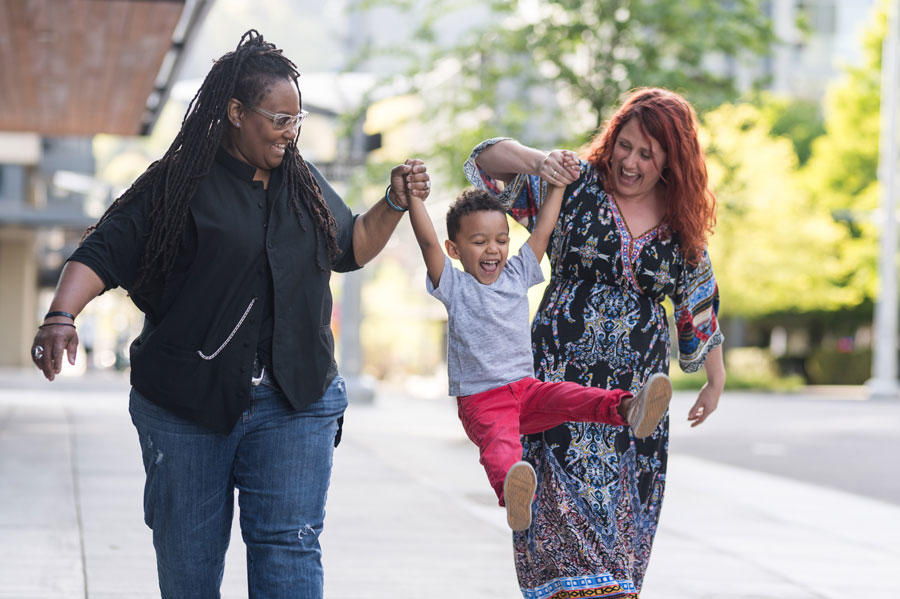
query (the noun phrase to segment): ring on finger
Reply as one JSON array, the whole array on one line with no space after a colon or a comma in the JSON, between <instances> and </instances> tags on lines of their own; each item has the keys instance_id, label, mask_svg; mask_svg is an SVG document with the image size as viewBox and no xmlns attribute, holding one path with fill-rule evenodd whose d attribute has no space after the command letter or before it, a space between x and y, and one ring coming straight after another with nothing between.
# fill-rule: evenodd
<instances>
[{"instance_id":1,"label":"ring on finger","mask_svg":"<svg viewBox=\"0 0 900 599\"><path fill-rule=\"evenodd\" d=\"M34 359L38 360L42 358L44 354L44 350L43 346L39 345L35 345L33 349L33 355Z\"/></svg>"}]
</instances>

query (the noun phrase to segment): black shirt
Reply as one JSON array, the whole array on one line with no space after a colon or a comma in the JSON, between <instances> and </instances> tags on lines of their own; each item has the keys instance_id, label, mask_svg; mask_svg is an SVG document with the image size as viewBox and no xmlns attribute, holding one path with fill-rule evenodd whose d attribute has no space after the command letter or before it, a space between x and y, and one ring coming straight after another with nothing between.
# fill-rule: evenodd
<instances>
[{"instance_id":1,"label":"black shirt","mask_svg":"<svg viewBox=\"0 0 900 599\"><path fill-rule=\"evenodd\" d=\"M312 215L302 208L302 227L288 199L281 167L272 171L268 191L254 178L255 168L220 150L208 175L200 183L190 205L190 223L168 282L156 281L131 299L145 314L144 329L131 345L131 381L136 390L156 404L218 432L228 433L248 405L252 364L257 351L270 361L276 381L297 410L318 400L337 373L330 322L332 300L329 287L330 271L345 272L359 268L354 259L352 233L355 216L313 166L309 165L335 218L340 255L330 266L323 233L317 236ZM107 289L119 286L129 290L134 281L149 229L148 216L152 199L148 193L122 206L83 242L69 259L83 263L99 275ZM326 269L317 266L316 252Z\"/></svg>"}]
</instances>

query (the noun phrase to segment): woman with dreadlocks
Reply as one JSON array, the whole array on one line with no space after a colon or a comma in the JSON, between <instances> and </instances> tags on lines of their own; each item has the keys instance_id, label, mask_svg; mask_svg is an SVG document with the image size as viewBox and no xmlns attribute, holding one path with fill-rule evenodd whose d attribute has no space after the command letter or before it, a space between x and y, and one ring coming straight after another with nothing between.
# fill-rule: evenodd
<instances>
[{"instance_id":1,"label":"woman with dreadlocks","mask_svg":"<svg viewBox=\"0 0 900 599\"><path fill-rule=\"evenodd\" d=\"M130 413L140 439L146 476L144 499L145 521L153 531L161 596L181 599L218 597L232 518L234 488L239 490L241 530L247 549L249 597L322 597L323 576L319 542L333 453L347 401L344 382L335 366L330 319L332 302L328 284L331 271L352 271L372 259L383 247L408 206L409 194L425 199L431 186L424 165L415 159L393 168L385 197L362 215L355 216L313 166L303 161L296 142L303 117L296 66L254 30L245 33L236 49L216 61L189 107L174 142L105 213L64 267L54 298L32 346L34 361L50 381L59 373L65 351L73 363L78 341L73 320L89 301L109 288L122 286L145 315L145 327L132 345Z\"/></svg>"}]
</instances>

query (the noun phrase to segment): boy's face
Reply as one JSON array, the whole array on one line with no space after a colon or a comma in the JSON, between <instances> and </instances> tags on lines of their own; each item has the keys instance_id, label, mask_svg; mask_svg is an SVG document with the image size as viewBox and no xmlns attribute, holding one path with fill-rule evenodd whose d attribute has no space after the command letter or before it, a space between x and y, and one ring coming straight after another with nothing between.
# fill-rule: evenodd
<instances>
[{"instance_id":1,"label":"boy's face","mask_svg":"<svg viewBox=\"0 0 900 599\"><path fill-rule=\"evenodd\" d=\"M449 256L460 261L465 271L473 276L482 284L490 284L497 280L507 260L509 244L509 228L505 214L498 211L483 210L467 214L461 217L456 241L446 240L445 245Z\"/></svg>"}]
</instances>

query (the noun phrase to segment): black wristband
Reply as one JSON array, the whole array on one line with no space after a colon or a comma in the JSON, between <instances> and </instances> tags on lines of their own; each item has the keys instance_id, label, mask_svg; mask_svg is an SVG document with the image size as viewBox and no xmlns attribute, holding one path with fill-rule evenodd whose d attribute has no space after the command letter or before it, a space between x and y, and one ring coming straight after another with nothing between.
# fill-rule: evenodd
<instances>
[{"instance_id":1,"label":"black wristband","mask_svg":"<svg viewBox=\"0 0 900 599\"><path fill-rule=\"evenodd\" d=\"M39 325L38 329L43 328L51 326L68 326L73 328L77 328L76 327L73 323L57 322L53 322L55 323L46 323Z\"/></svg>"},{"instance_id":2,"label":"black wristband","mask_svg":"<svg viewBox=\"0 0 900 599\"><path fill-rule=\"evenodd\" d=\"M72 314L64 311L50 311L44 316L45 321L47 318L60 316L68 318L74 321L76 317Z\"/></svg>"}]
</instances>

